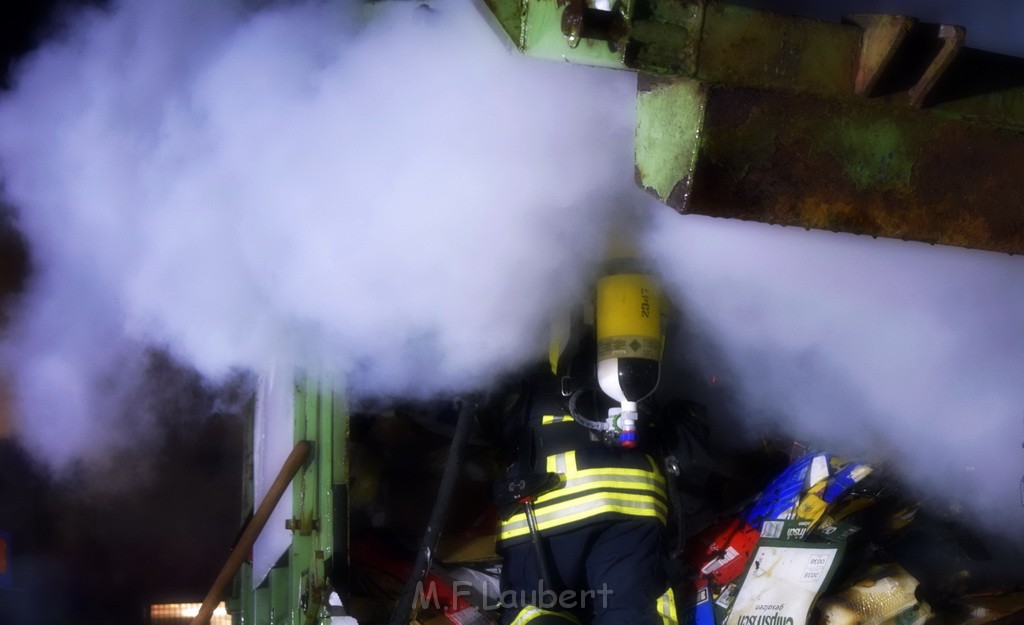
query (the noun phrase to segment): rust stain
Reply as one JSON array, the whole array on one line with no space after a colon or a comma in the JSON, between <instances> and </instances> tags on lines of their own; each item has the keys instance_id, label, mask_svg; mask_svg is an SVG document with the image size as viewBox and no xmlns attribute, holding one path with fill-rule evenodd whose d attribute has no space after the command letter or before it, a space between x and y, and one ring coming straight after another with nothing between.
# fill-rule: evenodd
<instances>
[{"instance_id":1,"label":"rust stain","mask_svg":"<svg viewBox=\"0 0 1024 625\"><path fill-rule=\"evenodd\" d=\"M686 211L708 215L1024 254L1024 177L1008 173L1024 171L1024 138L1012 132L937 121L933 118L893 117L891 111L852 110L834 102L744 90L722 88L709 99L702 146ZM889 135L878 137L878 128L888 129Z\"/></svg>"}]
</instances>

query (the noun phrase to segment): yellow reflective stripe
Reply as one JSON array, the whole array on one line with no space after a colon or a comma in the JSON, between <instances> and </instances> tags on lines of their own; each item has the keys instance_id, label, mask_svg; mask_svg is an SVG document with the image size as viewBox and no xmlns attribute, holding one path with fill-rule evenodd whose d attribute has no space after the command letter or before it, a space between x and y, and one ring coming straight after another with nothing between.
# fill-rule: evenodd
<instances>
[{"instance_id":1,"label":"yellow reflective stripe","mask_svg":"<svg viewBox=\"0 0 1024 625\"><path fill-rule=\"evenodd\" d=\"M573 478L567 481L563 487L537 498L535 508L540 510L550 505L552 501L559 501L571 496L585 493L589 491L617 489L627 491L636 491L640 494L652 493L664 500L667 496L662 484L641 478L628 479L613 475L604 475L585 478Z\"/></svg>"},{"instance_id":2,"label":"yellow reflective stripe","mask_svg":"<svg viewBox=\"0 0 1024 625\"><path fill-rule=\"evenodd\" d=\"M659 614L662 616L663 625L679 625L678 616L676 610L674 593L671 587L658 599Z\"/></svg>"},{"instance_id":3,"label":"yellow reflective stripe","mask_svg":"<svg viewBox=\"0 0 1024 625\"><path fill-rule=\"evenodd\" d=\"M578 473L576 461L576 453L574 450L563 453L555 454L547 457L546 462L546 471L551 472L558 473L562 475L573 475Z\"/></svg>"},{"instance_id":4,"label":"yellow reflective stripe","mask_svg":"<svg viewBox=\"0 0 1024 625\"><path fill-rule=\"evenodd\" d=\"M604 513L618 513L630 516L653 517L665 522L667 515L667 505L658 498L645 494L605 493L599 492L563 502L552 504L540 510L535 510L538 528L541 531L561 526ZM524 535L529 532L528 524L524 513L518 513L502 524L499 539L506 539Z\"/></svg>"},{"instance_id":5,"label":"yellow reflective stripe","mask_svg":"<svg viewBox=\"0 0 1024 625\"><path fill-rule=\"evenodd\" d=\"M641 469L634 469L611 467L598 467L600 468L587 469L574 471L570 478L574 479L585 478L592 476L609 475L613 475L617 477L636 478L638 477L650 480L663 485L665 482L665 478L660 472ZM575 466L575 455L573 455L573 466Z\"/></svg>"},{"instance_id":6,"label":"yellow reflective stripe","mask_svg":"<svg viewBox=\"0 0 1024 625\"><path fill-rule=\"evenodd\" d=\"M617 476L631 476L646 477L654 480L662 484L665 484L665 479L661 472L654 463L653 459L647 456L648 460L651 465L651 469L641 469L610 467L599 467L574 471L570 477L584 477L592 475L605 474L613 474ZM576 467L575 455L575 451L567 453L572 454L573 459L572 466Z\"/></svg>"},{"instance_id":7,"label":"yellow reflective stripe","mask_svg":"<svg viewBox=\"0 0 1024 625\"><path fill-rule=\"evenodd\" d=\"M566 422L575 422L574 418L570 415L544 415L541 421L542 425L548 425L561 423Z\"/></svg>"},{"instance_id":8,"label":"yellow reflective stripe","mask_svg":"<svg viewBox=\"0 0 1024 625\"><path fill-rule=\"evenodd\" d=\"M548 610L533 606L527 605L522 608L510 625L524 625L538 618L545 616L551 616L563 619L568 622L580 625L580 621L574 616L568 613Z\"/></svg>"},{"instance_id":9,"label":"yellow reflective stripe","mask_svg":"<svg viewBox=\"0 0 1024 625\"><path fill-rule=\"evenodd\" d=\"M666 495L664 477L657 473L639 470L606 468L571 471L575 466L575 454L564 455L558 454L548 458L548 469L553 470L565 465L567 472L562 474L569 476L561 487L539 496L536 501L536 507L542 507L553 500L560 500L572 495L594 489L607 488L654 492L665 499Z\"/></svg>"},{"instance_id":10,"label":"yellow reflective stripe","mask_svg":"<svg viewBox=\"0 0 1024 625\"><path fill-rule=\"evenodd\" d=\"M649 502L648 505L656 505L667 510L667 496L660 484L644 478L622 479L614 475L604 475L585 478L575 478L566 482L566 486L538 498L534 505L536 515L539 521L556 513L581 504L581 502L592 501L603 497L629 500L639 502ZM520 512L502 524L505 528L526 523L525 513ZM608 492L612 489L618 489L613 492Z\"/></svg>"},{"instance_id":11,"label":"yellow reflective stripe","mask_svg":"<svg viewBox=\"0 0 1024 625\"><path fill-rule=\"evenodd\" d=\"M555 521L546 524L543 530L548 530L567 525L604 514L620 514L625 516L656 519L662 524L666 523L666 515L662 510L645 507L638 507L608 504L599 506L562 517ZM507 540L528 535L529 531L528 525L507 530L503 529L499 536L499 540Z\"/></svg>"},{"instance_id":12,"label":"yellow reflective stripe","mask_svg":"<svg viewBox=\"0 0 1024 625\"><path fill-rule=\"evenodd\" d=\"M566 516L593 509L598 507L619 506L633 510L649 509L667 512L667 504L660 499L644 494L608 493L595 493L568 501L550 505L542 509L535 509L535 515L540 529L557 524Z\"/></svg>"},{"instance_id":13,"label":"yellow reflective stripe","mask_svg":"<svg viewBox=\"0 0 1024 625\"><path fill-rule=\"evenodd\" d=\"M603 468L576 470L575 451L548 456L548 469L569 476L562 487L538 497L534 505L539 529L545 530L603 513L617 512L632 516L656 517L664 523L667 511L667 496L664 486L665 481L660 472L635 469ZM520 512L501 524L500 540L525 535L529 529L524 512ZM652 459L648 456L648 460L655 469Z\"/></svg>"}]
</instances>

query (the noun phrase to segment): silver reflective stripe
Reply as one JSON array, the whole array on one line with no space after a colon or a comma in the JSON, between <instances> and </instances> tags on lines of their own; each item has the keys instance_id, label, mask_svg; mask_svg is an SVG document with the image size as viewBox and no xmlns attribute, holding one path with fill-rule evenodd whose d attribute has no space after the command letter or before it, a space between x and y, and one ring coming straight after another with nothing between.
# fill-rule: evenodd
<instances>
[{"instance_id":1,"label":"silver reflective stripe","mask_svg":"<svg viewBox=\"0 0 1024 625\"><path fill-rule=\"evenodd\" d=\"M628 515L643 516L653 516L663 520L667 512L667 505L652 495L641 494L597 493L582 498L577 502L569 501L551 505L546 509L536 511L538 526L542 530L578 521L605 512L617 512ZM525 532L529 527L524 515L517 515L502 524L500 534L503 538L508 534Z\"/></svg>"},{"instance_id":2,"label":"silver reflective stripe","mask_svg":"<svg viewBox=\"0 0 1024 625\"><path fill-rule=\"evenodd\" d=\"M623 475L611 472L604 473L572 477L568 479L562 489L570 489L599 482L610 481L655 487L661 490L662 482L652 477L637 475Z\"/></svg>"},{"instance_id":3,"label":"silver reflective stripe","mask_svg":"<svg viewBox=\"0 0 1024 625\"><path fill-rule=\"evenodd\" d=\"M678 618L675 607L674 593L671 587L659 598L659 611L664 625L678 625Z\"/></svg>"},{"instance_id":4,"label":"silver reflective stripe","mask_svg":"<svg viewBox=\"0 0 1024 625\"><path fill-rule=\"evenodd\" d=\"M548 472L554 472L563 475L570 475L576 473L575 451L570 451L565 453L555 454L547 457L546 464L546 468Z\"/></svg>"},{"instance_id":5,"label":"silver reflective stripe","mask_svg":"<svg viewBox=\"0 0 1024 625\"><path fill-rule=\"evenodd\" d=\"M538 615L541 613L538 609L531 606L524 606L510 625L524 625L534 618L533 617Z\"/></svg>"},{"instance_id":6,"label":"silver reflective stripe","mask_svg":"<svg viewBox=\"0 0 1024 625\"><path fill-rule=\"evenodd\" d=\"M570 517L586 511L607 507L619 507L640 510L650 510L659 509L664 512L668 510L665 504L648 495L600 494L596 497L592 496L581 498L587 501L564 507L555 507L545 510L538 510L536 514L539 526L543 527L546 522L555 521L565 517Z\"/></svg>"}]
</instances>

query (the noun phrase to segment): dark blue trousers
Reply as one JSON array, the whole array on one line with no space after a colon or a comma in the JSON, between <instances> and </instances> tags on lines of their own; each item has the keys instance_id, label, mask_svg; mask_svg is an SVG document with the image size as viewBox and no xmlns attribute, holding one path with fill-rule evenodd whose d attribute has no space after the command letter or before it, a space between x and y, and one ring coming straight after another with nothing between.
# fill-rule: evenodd
<instances>
[{"instance_id":1,"label":"dark blue trousers","mask_svg":"<svg viewBox=\"0 0 1024 625\"><path fill-rule=\"evenodd\" d=\"M663 526L655 520L636 519L597 522L582 528L542 537L549 571L553 579L542 585L531 543L527 542L504 549L502 579L503 624L510 625L525 604L543 608L548 611L571 614L585 623L596 625L663 625L655 603L667 588L662 562ZM531 625L569 622L553 614L528 620Z\"/></svg>"}]
</instances>

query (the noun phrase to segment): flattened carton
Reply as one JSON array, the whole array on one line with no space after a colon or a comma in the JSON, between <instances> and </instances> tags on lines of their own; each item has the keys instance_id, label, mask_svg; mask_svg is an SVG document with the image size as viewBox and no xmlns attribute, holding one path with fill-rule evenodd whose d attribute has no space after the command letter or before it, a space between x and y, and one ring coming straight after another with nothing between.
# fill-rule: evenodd
<instances>
[{"instance_id":1,"label":"flattened carton","mask_svg":"<svg viewBox=\"0 0 1024 625\"><path fill-rule=\"evenodd\" d=\"M762 539L758 543L745 571L734 602L723 625L805 625L815 601L831 581L841 559L842 545L835 543L811 543L787 540Z\"/></svg>"}]
</instances>

